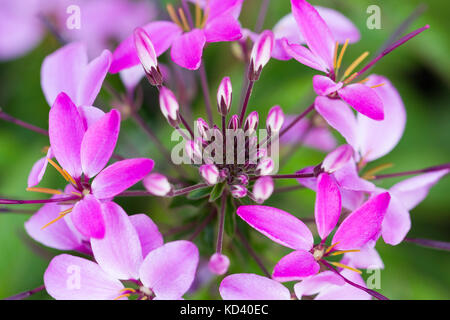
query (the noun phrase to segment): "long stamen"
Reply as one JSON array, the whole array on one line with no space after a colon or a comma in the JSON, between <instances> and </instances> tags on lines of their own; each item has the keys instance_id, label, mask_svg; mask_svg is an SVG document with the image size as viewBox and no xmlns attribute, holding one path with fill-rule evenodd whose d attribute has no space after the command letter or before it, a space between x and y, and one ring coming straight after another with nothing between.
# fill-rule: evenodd
<instances>
[{"instance_id":1,"label":"long stamen","mask_svg":"<svg viewBox=\"0 0 450 320\"><path fill-rule=\"evenodd\" d=\"M116 300L120 299L124 297L129 297L130 295L128 292L127 294L123 294L118 296L119 297L114 298L114 300Z\"/></svg>"},{"instance_id":2,"label":"long stamen","mask_svg":"<svg viewBox=\"0 0 450 320\"><path fill-rule=\"evenodd\" d=\"M63 218L64 218L64 216L71 212L72 212L73 208L69 208L71 209L68 209L59 213L59 216L48 223L41 228L42 231L44 229L56 222Z\"/></svg>"},{"instance_id":3,"label":"long stamen","mask_svg":"<svg viewBox=\"0 0 450 320\"><path fill-rule=\"evenodd\" d=\"M195 4L195 26L199 28L201 27L202 21L202 12L201 8L199 4L199 0L197 0Z\"/></svg>"},{"instance_id":4,"label":"long stamen","mask_svg":"<svg viewBox=\"0 0 450 320\"><path fill-rule=\"evenodd\" d=\"M376 173L377 173L381 171L392 167L394 165L391 163L385 163L387 164L382 164L378 166L367 171L362 177L363 178L367 180L375 179L374 178Z\"/></svg>"},{"instance_id":5,"label":"long stamen","mask_svg":"<svg viewBox=\"0 0 450 320\"><path fill-rule=\"evenodd\" d=\"M178 11L182 21L183 27L186 31L189 31L190 30L189 25L186 18L185 14L182 8L179 8Z\"/></svg>"},{"instance_id":6,"label":"long stamen","mask_svg":"<svg viewBox=\"0 0 450 320\"><path fill-rule=\"evenodd\" d=\"M134 293L136 292L136 290L132 288L124 288L119 291L120 292L127 292L128 291Z\"/></svg>"},{"instance_id":7,"label":"long stamen","mask_svg":"<svg viewBox=\"0 0 450 320\"><path fill-rule=\"evenodd\" d=\"M328 254L335 246L339 244L339 242L337 242L333 244L329 247L327 249L325 252L325 254Z\"/></svg>"},{"instance_id":8,"label":"long stamen","mask_svg":"<svg viewBox=\"0 0 450 320\"><path fill-rule=\"evenodd\" d=\"M77 184L73 177L64 169L63 170L64 172L67 177L71 183L75 186L77 186Z\"/></svg>"},{"instance_id":9,"label":"long stamen","mask_svg":"<svg viewBox=\"0 0 450 320\"><path fill-rule=\"evenodd\" d=\"M330 264L334 265L334 266L343 268L356 272L360 274L362 274L362 271L359 270L338 262L330 262Z\"/></svg>"},{"instance_id":10,"label":"long stamen","mask_svg":"<svg viewBox=\"0 0 450 320\"><path fill-rule=\"evenodd\" d=\"M358 75L358 73L356 72L354 73L344 81L344 84L347 84L354 80Z\"/></svg>"},{"instance_id":11,"label":"long stamen","mask_svg":"<svg viewBox=\"0 0 450 320\"><path fill-rule=\"evenodd\" d=\"M343 57L345 52L348 45L349 39L346 39L346 40L342 48L338 59L336 68L336 72L337 74L337 70L340 68Z\"/></svg>"},{"instance_id":12,"label":"long stamen","mask_svg":"<svg viewBox=\"0 0 450 320\"><path fill-rule=\"evenodd\" d=\"M338 51L339 43L336 41L334 53L333 58L333 66L336 71L337 61L337 55Z\"/></svg>"},{"instance_id":13,"label":"long stamen","mask_svg":"<svg viewBox=\"0 0 450 320\"><path fill-rule=\"evenodd\" d=\"M371 86L372 90L374 88L380 87L385 85L385 83L381 83L376 85Z\"/></svg>"},{"instance_id":14,"label":"long stamen","mask_svg":"<svg viewBox=\"0 0 450 320\"><path fill-rule=\"evenodd\" d=\"M61 175L66 181L70 182L70 180L68 176L66 175L65 170L64 170L57 164L51 159L49 158L47 158L47 160Z\"/></svg>"},{"instance_id":15,"label":"long stamen","mask_svg":"<svg viewBox=\"0 0 450 320\"><path fill-rule=\"evenodd\" d=\"M369 52L367 51L362 54L352 63L351 63L349 67L345 70L343 78L345 78L350 75L355 68L369 55Z\"/></svg>"},{"instance_id":16,"label":"long stamen","mask_svg":"<svg viewBox=\"0 0 450 320\"><path fill-rule=\"evenodd\" d=\"M172 21L176 24L181 28L183 28L183 26L181 22L176 14L175 10L171 4L168 4L166 7L169 15Z\"/></svg>"},{"instance_id":17,"label":"long stamen","mask_svg":"<svg viewBox=\"0 0 450 320\"><path fill-rule=\"evenodd\" d=\"M49 194L60 195L58 194L63 194L63 192L59 190L47 188L33 187L29 187L31 188L26 188L26 191L37 192Z\"/></svg>"},{"instance_id":18,"label":"long stamen","mask_svg":"<svg viewBox=\"0 0 450 320\"><path fill-rule=\"evenodd\" d=\"M334 256L341 255L347 253L356 252L360 252L360 250L355 249L353 250L343 250L332 252L332 253L328 255L330 256Z\"/></svg>"}]
</instances>

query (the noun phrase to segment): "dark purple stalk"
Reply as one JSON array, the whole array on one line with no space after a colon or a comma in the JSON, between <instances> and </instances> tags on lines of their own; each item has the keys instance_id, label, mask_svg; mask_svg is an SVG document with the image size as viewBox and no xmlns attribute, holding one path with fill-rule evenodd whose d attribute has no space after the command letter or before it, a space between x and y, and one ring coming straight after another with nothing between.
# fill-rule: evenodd
<instances>
[{"instance_id":1,"label":"dark purple stalk","mask_svg":"<svg viewBox=\"0 0 450 320\"><path fill-rule=\"evenodd\" d=\"M15 118L8 114L6 114L0 107L0 119L7 121L22 127L40 134L48 136L48 131L39 127L33 125L25 122L21 120Z\"/></svg>"},{"instance_id":2,"label":"dark purple stalk","mask_svg":"<svg viewBox=\"0 0 450 320\"><path fill-rule=\"evenodd\" d=\"M188 123L185 119L181 114L180 112L179 115L180 119L184 126L189 132L193 140L194 136L194 133L192 129Z\"/></svg>"},{"instance_id":3,"label":"dark purple stalk","mask_svg":"<svg viewBox=\"0 0 450 320\"><path fill-rule=\"evenodd\" d=\"M345 282L363 291L378 299L379 300L389 300L388 298L377 292L359 285L349 280L343 276L334 268L327 262L323 260L320 260L320 264L321 263L331 271L335 273L341 277Z\"/></svg>"},{"instance_id":4,"label":"dark purple stalk","mask_svg":"<svg viewBox=\"0 0 450 320\"><path fill-rule=\"evenodd\" d=\"M211 103L207 78L206 70L204 65L204 61L202 59L201 65L199 69L199 74L203 93L205 102L205 106L209 124L211 127L213 124L213 119Z\"/></svg>"},{"instance_id":5,"label":"dark purple stalk","mask_svg":"<svg viewBox=\"0 0 450 320\"><path fill-rule=\"evenodd\" d=\"M444 164L430 167L423 169L402 172L396 173L387 174L379 175L374 176L372 180L378 180L387 178L398 177L409 175L412 175L424 173L437 171L445 169L450 169L450 163L446 163L448 164Z\"/></svg>"},{"instance_id":6,"label":"dark purple stalk","mask_svg":"<svg viewBox=\"0 0 450 320\"><path fill-rule=\"evenodd\" d=\"M270 1L271 0L263 0L261 5L260 8L256 24L254 29L255 33L259 33L261 32L264 25L265 17L266 17Z\"/></svg>"},{"instance_id":7,"label":"dark purple stalk","mask_svg":"<svg viewBox=\"0 0 450 320\"><path fill-rule=\"evenodd\" d=\"M167 194L167 197L171 197L176 196L183 195L195 190L207 187L209 186L205 183L198 183L200 184L193 185L183 188L175 190L173 190ZM153 194L145 190L128 190L130 191L125 191L118 195L116 196L119 197L138 197L153 196Z\"/></svg>"},{"instance_id":8,"label":"dark purple stalk","mask_svg":"<svg viewBox=\"0 0 450 320\"><path fill-rule=\"evenodd\" d=\"M450 243L448 242L438 241L420 238L405 238L404 241L407 242L414 243L421 246L440 250L450 251Z\"/></svg>"},{"instance_id":9,"label":"dark purple stalk","mask_svg":"<svg viewBox=\"0 0 450 320\"><path fill-rule=\"evenodd\" d=\"M20 293L10 297L3 299L6 300L21 300L26 298L32 295L45 289L45 286L43 285L40 286L34 289Z\"/></svg>"},{"instance_id":10,"label":"dark purple stalk","mask_svg":"<svg viewBox=\"0 0 450 320\"><path fill-rule=\"evenodd\" d=\"M312 111L314 110L314 103L313 103L290 123L289 125L282 130L281 130L279 134L279 138L280 138L293 127L301 120Z\"/></svg>"},{"instance_id":11,"label":"dark purple stalk","mask_svg":"<svg viewBox=\"0 0 450 320\"><path fill-rule=\"evenodd\" d=\"M65 202L75 200L81 198L78 196L70 196L72 197L53 198L49 199L31 200L24 200L4 199L0 199L0 204L33 204L52 203Z\"/></svg>"},{"instance_id":12,"label":"dark purple stalk","mask_svg":"<svg viewBox=\"0 0 450 320\"><path fill-rule=\"evenodd\" d=\"M386 49L381 52L377 57L370 62L358 72L357 72L355 77L352 79L354 80L364 73L368 70L376 63L382 58L394 50L398 47L405 43L430 27L427 25L414 31L408 34L397 41L395 42Z\"/></svg>"},{"instance_id":13,"label":"dark purple stalk","mask_svg":"<svg viewBox=\"0 0 450 320\"><path fill-rule=\"evenodd\" d=\"M222 252L223 242L224 228L225 218L226 210L225 212L226 207L226 203L227 195L225 191L222 195L219 220L218 232L216 250L217 254Z\"/></svg>"},{"instance_id":14,"label":"dark purple stalk","mask_svg":"<svg viewBox=\"0 0 450 320\"><path fill-rule=\"evenodd\" d=\"M194 185L183 188L176 190L172 191L169 195L172 196L176 196L183 195L195 190L205 188L209 186L205 183L200 183L195 185Z\"/></svg>"},{"instance_id":15,"label":"dark purple stalk","mask_svg":"<svg viewBox=\"0 0 450 320\"><path fill-rule=\"evenodd\" d=\"M33 214L37 211L35 210L17 209L4 208L0 208L0 213L10 213L27 214Z\"/></svg>"},{"instance_id":16,"label":"dark purple stalk","mask_svg":"<svg viewBox=\"0 0 450 320\"><path fill-rule=\"evenodd\" d=\"M249 253L258 265L263 272L266 277L271 278L271 275L264 265L261 259L260 258L252 248L249 243L245 237L239 229L240 228L236 228L236 233L244 247Z\"/></svg>"},{"instance_id":17,"label":"dark purple stalk","mask_svg":"<svg viewBox=\"0 0 450 320\"><path fill-rule=\"evenodd\" d=\"M272 175L268 175L268 177L270 177L274 179L287 179L296 178L294 179L301 178L308 178L315 177L315 174L313 173L299 173L297 174L288 174ZM249 178L251 181L255 180L259 178L259 176L253 176Z\"/></svg>"},{"instance_id":18,"label":"dark purple stalk","mask_svg":"<svg viewBox=\"0 0 450 320\"><path fill-rule=\"evenodd\" d=\"M197 227L193 234L189 237L188 241L193 241L206 227L216 215L217 214L217 210L214 210L211 214L206 217Z\"/></svg>"},{"instance_id":19,"label":"dark purple stalk","mask_svg":"<svg viewBox=\"0 0 450 320\"><path fill-rule=\"evenodd\" d=\"M246 93L245 98L240 110L239 125L240 129L241 128L243 123L249 101L252 91L254 85L254 81L249 80L249 81Z\"/></svg>"}]
</instances>

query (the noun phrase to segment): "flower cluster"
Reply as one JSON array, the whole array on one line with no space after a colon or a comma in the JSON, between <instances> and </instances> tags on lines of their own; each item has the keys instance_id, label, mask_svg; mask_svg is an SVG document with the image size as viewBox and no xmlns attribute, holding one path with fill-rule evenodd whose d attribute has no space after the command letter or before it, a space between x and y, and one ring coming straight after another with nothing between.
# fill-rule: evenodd
<instances>
[{"instance_id":1,"label":"flower cluster","mask_svg":"<svg viewBox=\"0 0 450 320\"><path fill-rule=\"evenodd\" d=\"M415 171L379 175L385 166L366 169L369 163L389 153L402 137L406 120L405 106L394 85L384 76L367 73L381 58L427 29L428 25L400 38L363 67L358 67L370 55L366 51L341 72L344 54L349 44L359 41L359 31L350 20L332 9L313 6L305 0L291 0L292 13L284 17L270 30L242 28L239 18L245 0L182 1L182 7L166 6L171 21L155 20L145 24L154 14L138 2L113 1L114 16L129 22L138 14L140 26L123 34L108 28L110 20L91 26L94 34L64 45L44 59L41 70L41 87L49 106L48 131L20 121L12 121L49 137L45 156L35 162L28 176L27 191L50 194L51 198L36 200L0 199L1 205L44 204L24 225L28 235L45 246L64 251L75 251L78 256L62 253L51 260L43 276L45 289L54 299L181 299L207 282L200 269L205 265L209 276L222 276L217 294L224 299L387 299L384 295L366 286L361 269L385 267L375 248L379 240L394 246L404 241L411 227L410 211L426 197L431 187L450 172L450 163ZM291 58L323 74L312 76L311 85L315 95L314 101L298 115L287 115L279 105L272 106L264 120L257 110L248 110L254 85L262 79L265 68L272 58L294 64ZM193 235L164 243L160 222L143 213L130 215L114 200L130 196L171 198L199 207L195 219L202 218L199 224L177 225L178 229L190 230L195 226ZM216 92L217 109L212 107L203 54L209 44L230 41L247 66L240 102L229 76L223 76ZM165 157L176 176L151 171L158 163L149 158L124 157L115 151L122 122L130 120L144 131L158 149L154 153ZM142 99L140 79L147 78L146 86L157 94L162 117L182 140L182 164L177 162L153 129L139 114ZM276 207L263 204L282 188L276 187L277 179L290 179L296 183L293 189L305 188L315 191L315 206L310 228L293 213L284 212L282 202ZM301 144L326 153L322 161L288 174L278 174L280 148L290 144L297 148ZM245 237L253 229L280 245L294 250L279 259L269 273ZM224 252L224 242L228 236L234 237L260 265L263 275L248 273L229 274L238 262ZM189 102L195 94L193 73L198 73L203 92L206 115L195 120L188 116ZM195 237L216 219L217 223L217 242L206 253L199 249ZM50 164L67 183L64 188L50 188L42 185ZM94 106L102 87L113 96L109 110ZM27 46L0 52L0 58L21 54L40 37L28 34ZM386 190L375 184L378 179L413 175ZM125 89L123 93L109 82L118 72ZM113 34L122 41L114 48L108 48L104 40ZM161 63L158 58L170 49L169 64ZM345 138L345 144L337 145L332 130ZM141 182L145 190L128 190ZM292 293L284 282L295 282ZM236 100L240 103L237 111L232 110Z\"/></svg>"}]
</instances>

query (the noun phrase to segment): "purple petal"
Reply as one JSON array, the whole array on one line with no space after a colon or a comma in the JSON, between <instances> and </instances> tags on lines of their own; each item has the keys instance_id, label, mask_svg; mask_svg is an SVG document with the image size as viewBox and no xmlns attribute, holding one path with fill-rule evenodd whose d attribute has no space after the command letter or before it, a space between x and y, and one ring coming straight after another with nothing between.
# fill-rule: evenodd
<instances>
[{"instance_id":1,"label":"purple petal","mask_svg":"<svg viewBox=\"0 0 450 320\"><path fill-rule=\"evenodd\" d=\"M145 177L152 170L154 163L152 159L139 158L134 159L128 159L117 162L107 167L96 176L91 185L92 191L95 196L100 199L106 199L111 198L134 185Z\"/></svg>"},{"instance_id":2,"label":"purple petal","mask_svg":"<svg viewBox=\"0 0 450 320\"><path fill-rule=\"evenodd\" d=\"M225 277L220 284L219 291L223 300L290 300L290 292L286 287L278 282L268 278L254 274L247 274L243 273L241 274L235 274Z\"/></svg>"},{"instance_id":3,"label":"purple petal","mask_svg":"<svg viewBox=\"0 0 450 320\"><path fill-rule=\"evenodd\" d=\"M76 203L71 214L70 215L72 219L74 225L79 232L83 235L88 238L103 238L105 234L105 229L104 220L102 212L102 208L100 203L94 195L88 194L83 199Z\"/></svg>"},{"instance_id":4,"label":"purple petal","mask_svg":"<svg viewBox=\"0 0 450 320\"><path fill-rule=\"evenodd\" d=\"M349 145L341 145L326 156L323 161L322 166L325 172L330 173L337 171L347 164L349 161L353 160L353 148Z\"/></svg>"},{"instance_id":5,"label":"purple petal","mask_svg":"<svg viewBox=\"0 0 450 320\"><path fill-rule=\"evenodd\" d=\"M44 274L44 282L46 290L53 298L60 300L111 300L121 295L121 291L124 287L121 282L104 272L99 265L86 259L65 254L61 254L53 258Z\"/></svg>"},{"instance_id":6,"label":"purple petal","mask_svg":"<svg viewBox=\"0 0 450 320\"><path fill-rule=\"evenodd\" d=\"M337 99L330 99L326 97L320 97L320 96L315 99L315 108L320 115L326 120L328 124L339 132L347 141L350 145L355 146L357 145L357 136L356 132L357 128L357 124L355 116L351 109L343 102Z\"/></svg>"},{"instance_id":7,"label":"purple petal","mask_svg":"<svg viewBox=\"0 0 450 320\"><path fill-rule=\"evenodd\" d=\"M112 54L108 50L104 50L101 55L89 63L85 69L79 83L77 87L77 97L75 102L78 106L83 105L92 105L101 89L102 84L107 74L110 67L112 58Z\"/></svg>"},{"instance_id":8,"label":"purple petal","mask_svg":"<svg viewBox=\"0 0 450 320\"><path fill-rule=\"evenodd\" d=\"M316 93L317 94L321 96L326 96L342 88L343 84L344 83L340 82L337 83L332 80L327 76L320 75L317 75L313 76L313 87Z\"/></svg>"},{"instance_id":9,"label":"purple petal","mask_svg":"<svg viewBox=\"0 0 450 320\"><path fill-rule=\"evenodd\" d=\"M105 236L101 239L91 239L92 250L96 261L105 272L117 279L125 280L130 279L138 279L140 266L143 260L142 251L138 234L125 211L118 205L113 202L107 202L102 205L105 223Z\"/></svg>"},{"instance_id":10,"label":"purple petal","mask_svg":"<svg viewBox=\"0 0 450 320\"><path fill-rule=\"evenodd\" d=\"M60 206L54 203L48 203L39 209L24 225L27 232L33 239L49 247L61 250L77 250L83 247L81 237L72 231L64 220L54 223L43 229L41 228L54 219L58 217L60 212L64 210Z\"/></svg>"},{"instance_id":11,"label":"purple petal","mask_svg":"<svg viewBox=\"0 0 450 320\"><path fill-rule=\"evenodd\" d=\"M203 50L206 40L203 30L195 29L191 31L183 34L175 39L172 45L171 52L171 57L174 62L184 68L191 70L195 70L200 67Z\"/></svg>"},{"instance_id":12,"label":"purple petal","mask_svg":"<svg viewBox=\"0 0 450 320\"><path fill-rule=\"evenodd\" d=\"M65 93L60 93L56 99L49 113L49 136L51 147L55 157L63 168L74 178L80 177L82 172L80 154L81 144L85 131L82 119L75 105Z\"/></svg>"},{"instance_id":13,"label":"purple petal","mask_svg":"<svg viewBox=\"0 0 450 320\"><path fill-rule=\"evenodd\" d=\"M412 209L425 199L431 187L439 181L443 177L449 173L450 171L449 169L444 169L438 171L426 173L404 180L391 187L390 192L394 194L401 202L408 211Z\"/></svg>"},{"instance_id":14,"label":"purple petal","mask_svg":"<svg viewBox=\"0 0 450 320\"><path fill-rule=\"evenodd\" d=\"M172 22L166 21L155 21L143 26L143 29L148 33L156 52L157 56L161 55L164 52L171 46L173 42L182 32L182 30L179 26ZM128 38L121 43L116 49L113 54L113 60L111 64L110 71L112 73L116 73L124 69L140 64L140 61L137 55L135 47L133 33Z\"/></svg>"},{"instance_id":15,"label":"purple petal","mask_svg":"<svg viewBox=\"0 0 450 320\"><path fill-rule=\"evenodd\" d=\"M199 253L197 247L191 242L182 240L168 243L150 252L145 259L140 269L140 279L145 286L152 289L158 299L179 299L185 294L190 287L193 281L195 276L199 258Z\"/></svg>"},{"instance_id":16,"label":"purple petal","mask_svg":"<svg viewBox=\"0 0 450 320\"><path fill-rule=\"evenodd\" d=\"M293 249L302 250L310 250L313 245L313 237L309 229L304 223L294 216L282 210L268 206L252 205L248 205L244 206L240 206L237 210L237 214L252 227L274 241L282 245Z\"/></svg>"},{"instance_id":17,"label":"purple petal","mask_svg":"<svg viewBox=\"0 0 450 320\"><path fill-rule=\"evenodd\" d=\"M315 205L315 219L318 232L321 239L326 238L335 227L339 219L341 208L341 197L339 189L334 179L326 173L321 173L318 178L317 185L317 191Z\"/></svg>"},{"instance_id":18,"label":"purple petal","mask_svg":"<svg viewBox=\"0 0 450 320\"><path fill-rule=\"evenodd\" d=\"M240 25L238 21L230 14L224 14L226 15L221 15L214 19L208 21L208 22L205 26L204 31L206 39L206 42L213 42L232 41L239 40L242 36Z\"/></svg>"},{"instance_id":19,"label":"purple petal","mask_svg":"<svg viewBox=\"0 0 450 320\"><path fill-rule=\"evenodd\" d=\"M284 49L285 53L301 63L312 68L323 72L327 72L327 68L319 58L315 55L307 48L301 45L289 43L288 40L283 38L281 41L282 48Z\"/></svg>"},{"instance_id":20,"label":"purple petal","mask_svg":"<svg viewBox=\"0 0 450 320\"><path fill-rule=\"evenodd\" d=\"M205 11L208 12L208 22L216 18L221 15L227 14L231 14L236 20L240 13L241 7L244 0L210 0L206 2ZM196 0L189 0L195 3L198 1Z\"/></svg>"},{"instance_id":21,"label":"purple petal","mask_svg":"<svg viewBox=\"0 0 450 320\"><path fill-rule=\"evenodd\" d=\"M374 88L358 83L354 83L356 84L351 84L344 87L338 91L339 96L346 102L356 110L360 113L374 120L380 121L384 119L383 102L377 94Z\"/></svg>"},{"instance_id":22,"label":"purple petal","mask_svg":"<svg viewBox=\"0 0 450 320\"><path fill-rule=\"evenodd\" d=\"M84 136L81 146L81 163L84 174L88 177L93 177L105 167L113 152L118 138L120 127L120 114L117 110L113 109L94 124L88 128Z\"/></svg>"},{"instance_id":23,"label":"purple petal","mask_svg":"<svg viewBox=\"0 0 450 320\"><path fill-rule=\"evenodd\" d=\"M159 230L157 226L151 219L151 218L144 214L136 214L129 217L131 222L136 230L137 234L138 234L142 250L142 256L145 258L149 252L163 245L163 237Z\"/></svg>"},{"instance_id":24,"label":"purple petal","mask_svg":"<svg viewBox=\"0 0 450 320\"><path fill-rule=\"evenodd\" d=\"M296 179L298 183L312 190L316 191L317 189L317 177L312 177L308 178L298 178ZM296 172L296 174L309 174L314 173L314 170L315 166L311 166L302 169Z\"/></svg>"},{"instance_id":25,"label":"purple petal","mask_svg":"<svg viewBox=\"0 0 450 320\"><path fill-rule=\"evenodd\" d=\"M376 121L358 113L358 128L359 144L358 149L362 157L367 161L372 161L381 157L387 154L397 145L403 134L406 122L406 111L400 96L396 89L387 78L376 75L371 75L365 85L371 86L383 83L385 85L373 89L381 99L384 107L384 120L380 121Z\"/></svg>"},{"instance_id":26,"label":"purple petal","mask_svg":"<svg viewBox=\"0 0 450 320\"><path fill-rule=\"evenodd\" d=\"M333 70L333 60L335 44L335 40L332 35L330 30L325 22L314 7L304 0L291 0L293 15L302 34L310 50L323 61L323 65L327 67L329 71Z\"/></svg>"},{"instance_id":27,"label":"purple petal","mask_svg":"<svg viewBox=\"0 0 450 320\"><path fill-rule=\"evenodd\" d=\"M299 283L295 284L294 289L296 295L299 300L304 296L310 296L314 295L318 293L325 288L331 285L344 285L345 281L340 277L331 271L324 271L315 275L308 277L304 279Z\"/></svg>"},{"instance_id":28,"label":"purple petal","mask_svg":"<svg viewBox=\"0 0 450 320\"><path fill-rule=\"evenodd\" d=\"M49 105L53 105L54 101L61 92L64 92L76 103L78 86L83 76L88 61L86 48L84 44L76 42L78 43L71 43L59 49L45 58L41 68L41 85L46 99Z\"/></svg>"},{"instance_id":29,"label":"purple petal","mask_svg":"<svg viewBox=\"0 0 450 320\"><path fill-rule=\"evenodd\" d=\"M277 281L284 282L297 280L301 280L305 277L307 277L318 273L320 269L320 266L312 254L306 251L300 250L302 251L295 251L283 257L276 265L272 274L272 278Z\"/></svg>"},{"instance_id":30,"label":"purple petal","mask_svg":"<svg viewBox=\"0 0 450 320\"><path fill-rule=\"evenodd\" d=\"M362 247L371 240L375 240L381 229L381 225L390 201L390 196L388 192L385 192L374 197L369 200L359 208L351 213L341 224L334 235L332 242L333 244L338 243L335 248L340 250L357 249Z\"/></svg>"}]
</instances>

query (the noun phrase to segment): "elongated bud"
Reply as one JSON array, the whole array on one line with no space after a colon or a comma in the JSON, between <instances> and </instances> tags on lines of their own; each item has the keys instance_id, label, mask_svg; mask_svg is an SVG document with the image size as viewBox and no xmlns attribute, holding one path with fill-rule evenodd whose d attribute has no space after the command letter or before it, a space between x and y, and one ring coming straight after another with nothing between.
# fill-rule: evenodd
<instances>
[{"instance_id":1,"label":"elongated bud","mask_svg":"<svg viewBox=\"0 0 450 320\"><path fill-rule=\"evenodd\" d=\"M201 166L200 166L199 170L200 174L205 181L208 185L216 185L219 180L219 171L217 167L213 164L206 164Z\"/></svg>"},{"instance_id":2,"label":"elongated bud","mask_svg":"<svg viewBox=\"0 0 450 320\"><path fill-rule=\"evenodd\" d=\"M256 111L252 111L247 117L245 121L244 127L244 131L250 133L248 134L252 134L257 129L259 121L259 116L257 112Z\"/></svg>"},{"instance_id":3,"label":"elongated bud","mask_svg":"<svg viewBox=\"0 0 450 320\"><path fill-rule=\"evenodd\" d=\"M229 112L231 107L232 99L232 87L231 82L229 77L224 77L221 82L218 89L217 95L217 99L218 111L221 115L226 116Z\"/></svg>"},{"instance_id":4,"label":"elongated bud","mask_svg":"<svg viewBox=\"0 0 450 320\"><path fill-rule=\"evenodd\" d=\"M280 106L275 106L270 109L266 121L266 127L269 132L279 132L284 122L285 118L284 113L281 108Z\"/></svg>"},{"instance_id":5,"label":"elongated bud","mask_svg":"<svg viewBox=\"0 0 450 320\"><path fill-rule=\"evenodd\" d=\"M322 168L325 172L329 173L333 173L341 168L351 160L353 156L353 148L348 144L340 146L326 156L322 164Z\"/></svg>"},{"instance_id":6,"label":"elongated bud","mask_svg":"<svg viewBox=\"0 0 450 320\"><path fill-rule=\"evenodd\" d=\"M246 196L247 194L247 189L245 186L241 185L232 185L230 188L232 196L235 198L242 198Z\"/></svg>"},{"instance_id":7,"label":"elongated bud","mask_svg":"<svg viewBox=\"0 0 450 320\"><path fill-rule=\"evenodd\" d=\"M237 177L237 181L238 180L240 184L244 185L248 185L249 179L248 181L248 176L244 174L240 175Z\"/></svg>"},{"instance_id":8,"label":"elongated bud","mask_svg":"<svg viewBox=\"0 0 450 320\"><path fill-rule=\"evenodd\" d=\"M228 123L228 129L235 130L237 130L239 126L239 116L237 115L232 115Z\"/></svg>"},{"instance_id":9,"label":"elongated bud","mask_svg":"<svg viewBox=\"0 0 450 320\"><path fill-rule=\"evenodd\" d=\"M136 28L134 32L134 41L137 54L142 65L145 71L147 78L152 85L157 86L161 86L163 82L163 77L159 69L157 60L157 56L153 45L151 41L149 36L144 29L140 28Z\"/></svg>"},{"instance_id":10,"label":"elongated bud","mask_svg":"<svg viewBox=\"0 0 450 320\"><path fill-rule=\"evenodd\" d=\"M256 168L256 171L258 175L264 176L268 175L272 173L274 169L274 163L272 159L268 157L269 158L263 158L258 164Z\"/></svg>"},{"instance_id":11,"label":"elongated bud","mask_svg":"<svg viewBox=\"0 0 450 320\"><path fill-rule=\"evenodd\" d=\"M147 191L154 195L159 196L164 196L168 194L170 192L172 188L168 180L164 175L157 173L153 173L145 177L143 181L143 184Z\"/></svg>"},{"instance_id":12,"label":"elongated bud","mask_svg":"<svg viewBox=\"0 0 450 320\"><path fill-rule=\"evenodd\" d=\"M209 270L214 274L218 275L222 275L226 273L228 270L230 263L230 262L229 258L225 255L218 253L216 253L211 256L208 265Z\"/></svg>"},{"instance_id":13,"label":"elongated bud","mask_svg":"<svg viewBox=\"0 0 450 320\"><path fill-rule=\"evenodd\" d=\"M193 160L193 163L198 164L202 162L202 151L198 142L191 140L190 140L186 142L185 149L187 155L192 162Z\"/></svg>"},{"instance_id":14,"label":"elongated bud","mask_svg":"<svg viewBox=\"0 0 450 320\"><path fill-rule=\"evenodd\" d=\"M270 197L273 192L274 188L274 184L272 178L268 176L264 176L259 178L255 181L253 188L253 194L255 198L255 199L258 203L262 203Z\"/></svg>"},{"instance_id":15,"label":"elongated bud","mask_svg":"<svg viewBox=\"0 0 450 320\"><path fill-rule=\"evenodd\" d=\"M271 30L264 30L260 35L254 44L251 54L250 61L250 66L249 70L248 77L250 81L257 81L259 78L263 67L267 64L270 59L272 52L274 44L274 36Z\"/></svg>"},{"instance_id":16,"label":"elongated bud","mask_svg":"<svg viewBox=\"0 0 450 320\"><path fill-rule=\"evenodd\" d=\"M205 140L209 140L209 126L207 122L202 118L198 118L196 121L196 125L197 131L200 137Z\"/></svg>"},{"instance_id":17,"label":"elongated bud","mask_svg":"<svg viewBox=\"0 0 450 320\"><path fill-rule=\"evenodd\" d=\"M169 89L165 87L160 87L160 93L159 97L160 107L161 111L169 123L170 125L174 127L178 125L179 121L178 112L179 114L179 105L175 96L173 92Z\"/></svg>"}]
</instances>

